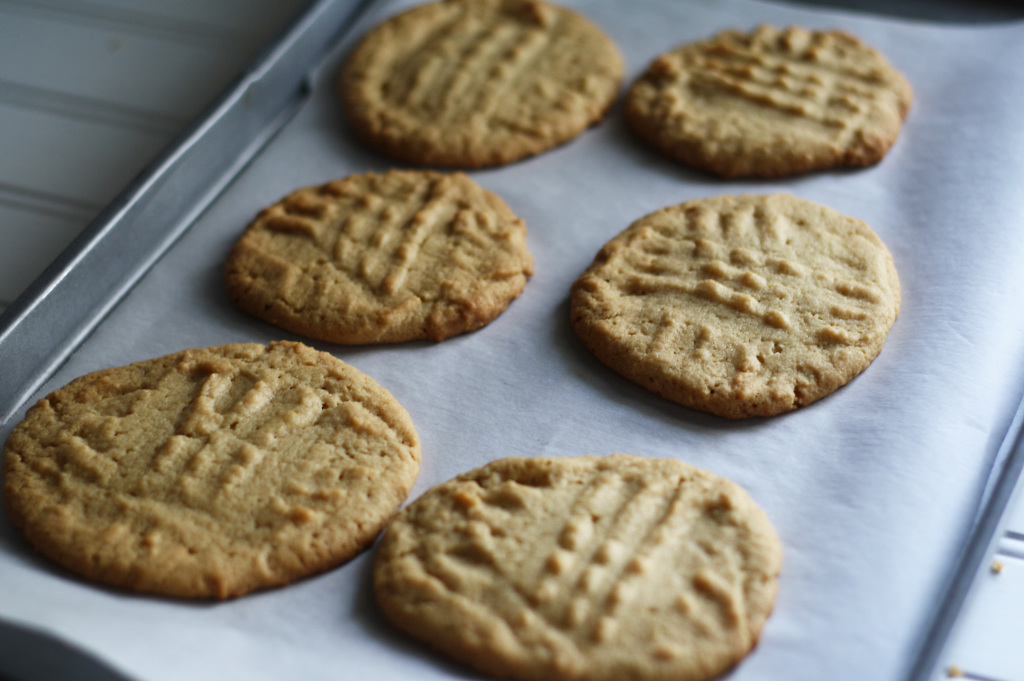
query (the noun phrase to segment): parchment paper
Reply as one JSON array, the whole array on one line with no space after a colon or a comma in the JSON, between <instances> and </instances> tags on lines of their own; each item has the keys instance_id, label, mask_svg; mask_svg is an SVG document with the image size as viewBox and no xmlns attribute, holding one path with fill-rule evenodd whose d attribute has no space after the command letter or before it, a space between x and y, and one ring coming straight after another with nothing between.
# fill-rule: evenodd
<instances>
[{"instance_id":1,"label":"parchment paper","mask_svg":"<svg viewBox=\"0 0 1024 681\"><path fill-rule=\"evenodd\" d=\"M884 162L869 169L821 173L779 181L720 181L683 168L643 146L628 133L617 106L605 122L564 147L509 167L472 173L477 182L501 195L527 223L537 271L521 298L493 323L477 332L437 343L348 349L314 342L376 378L409 409L423 440L423 468L411 499L439 481L501 456L563 456L620 451L687 461L740 482L766 511L782 537L786 553L778 601L755 652L729 676L738 680L902 679L973 519L996 451L1024 388L1024 78L1024 23L962 29L746 1L580 0L568 1L604 28L623 50L630 81L660 52L730 27L751 28L760 22L846 29L883 52L914 86L916 98L902 134ZM833 395L802 410L772 419L729 422L680 408L617 376L588 354L568 325L568 288L605 241L647 212L692 198L728 193L788 191L869 222L894 253L903 286L903 309L880 356L867 371ZM284 588L225 603L185 603L118 593L84 583L34 556L4 518L0 525L0 617L71 642L136 679L435 679L472 677L470 673L391 631L372 605L369 553L332 572ZM393 165L354 143L334 96L334 79L351 41L409 1L379 3L314 76L315 94L288 126L114 311L46 387L46 392L86 372L196 346L292 337L236 312L222 292L219 269L226 251L259 209L298 187Z\"/></svg>"}]
</instances>

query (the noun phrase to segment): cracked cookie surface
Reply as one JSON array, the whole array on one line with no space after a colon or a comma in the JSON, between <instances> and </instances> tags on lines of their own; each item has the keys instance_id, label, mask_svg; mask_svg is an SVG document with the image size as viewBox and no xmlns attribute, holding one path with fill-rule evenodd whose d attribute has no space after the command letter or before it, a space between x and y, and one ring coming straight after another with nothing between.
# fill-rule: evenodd
<instances>
[{"instance_id":1,"label":"cracked cookie surface","mask_svg":"<svg viewBox=\"0 0 1024 681\"><path fill-rule=\"evenodd\" d=\"M828 208L784 194L713 197L668 207L641 218L603 247L592 264L571 287L571 320L581 340L602 362L645 388L689 407L730 418L773 415L801 407L832 393L866 368L879 353L900 309L900 286L893 259L884 244L866 224Z\"/></svg>"},{"instance_id":2,"label":"cracked cookie surface","mask_svg":"<svg viewBox=\"0 0 1024 681\"><path fill-rule=\"evenodd\" d=\"M354 175L319 186L300 189L260 213L232 249L225 263L224 278L228 295L240 309L260 319L304 336L342 344L389 343L421 339L440 340L484 326L500 314L523 290L533 271L533 259L526 246L526 224L496 195L480 187L465 174L393 170L386 173Z\"/></svg>"},{"instance_id":3,"label":"cracked cookie surface","mask_svg":"<svg viewBox=\"0 0 1024 681\"><path fill-rule=\"evenodd\" d=\"M382 537L374 567L375 595L386 616L398 627L476 669L501 678L594 681L700 681L716 677L739 662L756 643L773 605L782 557L781 546L769 520L741 488L725 479L676 460L620 455L499 460L434 487L397 515Z\"/></svg>"},{"instance_id":4,"label":"cracked cookie surface","mask_svg":"<svg viewBox=\"0 0 1024 681\"><path fill-rule=\"evenodd\" d=\"M51 393L31 408L3 446L4 500L8 515L35 549L64 567L99 583L135 591L187 598L227 598L289 582L334 567L366 548L405 498L419 472L419 438L405 409L380 385L348 364L299 343L280 342L269 345L241 344L191 350L88 374Z\"/></svg>"},{"instance_id":5,"label":"cracked cookie surface","mask_svg":"<svg viewBox=\"0 0 1024 681\"><path fill-rule=\"evenodd\" d=\"M726 31L708 40L688 44L659 56L628 91L625 109L626 119L639 136L668 155L688 165L726 177L756 176L776 177L844 166L866 166L880 161L897 138L912 101L912 88L884 57L852 35L837 31L810 31L796 26L785 29L763 26L751 33Z\"/></svg>"},{"instance_id":6,"label":"cracked cookie surface","mask_svg":"<svg viewBox=\"0 0 1024 681\"><path fill-rule=\"evenodd\" d=\"M359 140L382 153L407 162L437 166L475 168L503 164L531 156L571 140L602 118L616 98L624 67L617 48L605 34L583 16L540 0L446 0L422 5L391 18L369 33L350 55L339 79L339 91L350 123Z\"/></svg>"}]
</instances>

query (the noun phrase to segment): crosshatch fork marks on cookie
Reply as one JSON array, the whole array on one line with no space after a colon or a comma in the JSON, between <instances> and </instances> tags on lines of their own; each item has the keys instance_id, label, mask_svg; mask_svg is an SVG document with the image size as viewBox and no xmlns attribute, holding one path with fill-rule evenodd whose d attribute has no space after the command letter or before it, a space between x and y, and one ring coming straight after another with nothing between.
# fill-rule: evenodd
<instances>
[{"instance_id":1,"label":"crosshatch fork marks on cookie","mask_svg":"<svg viewBox=\"0 0 1024 681\"><path fill-rule=\"evenodd\" d=\"M419 440L407 414L381 386L341 361L295 342L270 345L238 345L192 350L84 376L59 389L33 407L5 444L5 500L13 522L23 530L30 544L62 565L103 583L136 590L186 597L226 597L284 583L341 563L368 543L405 497L419 469Z\"/></svg>"},{"instance_id":2,"label":"crosshatch fork marks on cookie","mask_svg":"<svg viewBox=\"0 0 1024 681\"><path fill-rule=\"evenodd\" d=\"M692 89L704 91L709 97L714 93L745 99L755 105L774 109L826 128L845 129L849 135L861 126L871 107L879 97L879 89L885 82L885 74L878 68L843 60L849 52L863 49L858 41L841 33L823 33L789 29L776 36L764 28L751 38L737 34L726 34L704 53L696 52L693 57L696 68L691 83ZM774 38L778 49L771 51L763 44L769 40L765 33Z\"/></svg>"},{"instance_id":3,"label":"crosshatch fork marks on cookie","mask_svg":"<svg viewBox=\"0 0 1024 681\"><path fill-rule=\"evenodd\" d=\"M436 123L447 123L475 116L485 118L496 109L507 109L523 95L521 74L530 72L530 64L545 59L545 51L551 49L553 44L548 31L537 31L538 25L495 22L492 16L489 21L472 13L463 13L437 34L430 36L396 61L393 68L393 82L404 83L405 87L389 87L384 98L400 107L413 107L432 114ZM460 65L458 69L446 68L447 63ZM549 26L550 31L558 30L556 26Z\"/></svg>"},{"instance_id":4,"label":"crosshatch fork marks on cookie","mask_svg":"<svg viewBox=\"0 0 1024 681\"><path fill-rule=\"evenodd\" d=\"M684 484L669 482L662 488L610 474L599 474L586 481L583 492L563 514L567 519L561 532L539 536L528 552L536 557L531 569L501 575L546 623L557 630L569 630L595 644L606 643L616 629L616 615L636 607L649 571L659 560L658 552L671 554L680 547L672 545L673 529L691 530L702 509L688 506ZM732 626L739 626L737 594L729 592L714 594L704 590L699 593L725 614L717 616ZM499 510L486 520L492 534L509 521ZM500 492L507 498L516 494L513 484ZM474 543L474 552L487 550L484 544ZM481 517L487 514L487 499L484 495ZM526 495L519 501L524 507L532 501ZM667 563L674 564L671 556L659 556ZM494 560L489 563L500 570L500 561ZM506 502L491 509L496 511L510 504ZM469 542L480 541L478 535Z\"/></svg>"},{"instance_id":5,"label":"crosshatch fork marks on cookie","mask_svg":"<svg viewBox=\"0 0 1024 681\"><path fill-rule=\"evenodd\" d=\"M677 351L683 344L676 337L694 332L682 310L663 309L659 304L662 299L681 295L690 297L695 304L712 307L711 317L735 316L761 323L772 346L781 336L770 331L805 333L813 344L827 348L837 344L848 345L867 339L874 330L862 322L875 317L882 300L879 283L874 282L877 264L866 259L847 257L839 235L803 233L809 228L806 220L795 221L782 214L774 214L766 230L756 226L766 219L750 207L712 225L705 220L709 210L695 209L689 219L699 226L676 244L677 234L654 227L636 232L620 253L624 277L618 283L621 296L643 296L645 309L657 308L661 316L652 318L656 329L647 348L654 354ZM793 255L799 241L817 241L821 254L821 262ZM698 345L715 333L702 325L696 329ZM802 278L815 280L796 294L788 289L798 287ZM691 258L678 258L679 250L690 252ZM721 314L713 308L728 308ZM857 283L867 277L868 284ZM735 244L750 241L749 246ZM712 220L723 217L715 213Z\"/></svg>"},{"instance_id":6,"label":"crosshatch fork marks on cookie","mask_svg":"<svg viewBox=\"0 0 1024 681\"><path fill-rule=\"evenodd\" d=\"M447 651L465 645L462 656L486 671L528 678L631 678L638 660L648 659L662 671L652 678L703 678L681 672L696 654L692 646L706 646L699 673L722 672L753 646L774 594L774 576L779 566L776 540L760 514L734 486L678 462L638 463L638 457L615 456L557 460L507 460L466 474L429 492L391 524L378 557L377 594L395 623ZM455 620L425 634L422 618L439 618L445 609L462 614L457 632ZM604 668L595 675L582 671L590 665ZM536 668L521 659L536 656Z\"/></svg>"},{"instance_id":7,"label":"crosshatch fork marks on cookie","mask_svg":"<svg viewBox=\"0 0 1024 681\"><path fill-rule=\"evenodd\" d=\"M359 396L338 395L306 384L289 385L235 368L230 361L192 363L187 358L157 375L147 376L153 386L114 395L90 405L94 413L66 402L60 407L81 412L72 425L56 434L62 454L69 458L65 463L96 484L116 487L129 496L150 495L160 490L171 495L174 504L180 491L188 491L191 510L217 516L222 494L230 493L235 485L221 485L222 479L252 474L276 439L303 432L310 448L331 441L329 435L339 426L338 422L358 422L360 430L398 446L395 432L382 416L359 405ZM122 454L114 451L121 439L145 426L151 438ZM169 403L181 396L184 407L176 412ZM354 458L355 451L337 451L337 457ZM153 414L165 414L165 421L153 420ZM151 454L148 465L139 458ZM329 433L322 438L318 431L326 429Z\"/></svg>"}]
</instances>

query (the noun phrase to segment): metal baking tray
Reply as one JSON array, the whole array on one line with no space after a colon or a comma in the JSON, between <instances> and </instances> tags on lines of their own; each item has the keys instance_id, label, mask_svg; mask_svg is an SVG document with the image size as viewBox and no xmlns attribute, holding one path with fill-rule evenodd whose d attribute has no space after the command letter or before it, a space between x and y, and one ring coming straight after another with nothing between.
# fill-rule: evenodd
<instances>
[{"instance_id":1,"label":"metal baking tray","mask_svg":"<svg viewBox=\"0 0 1024 681\"><path fill-rule=\"evenodd\" d=\"M908 242L885 218L902 197L895 173L928 161L927 154L915 158L911 144L927 142L927 130L913 130L878 168L852 173L823 174L781 182L722 182L680 169L637 144L625 131L617 108L604 123L563 147L504 169L474 172L474 179L504 197L527 222L538 271L521 299L487 328L440 344L413 343L399 348L343 348L312 342L377 377L408 406L424 438L424 469L414 494L479 462L502 455L610 453L604 446L661 456L679 456L737 479L778 519L788 552L779 603L754 658L735 671L735 678L775 678L797 657L772 656L771 649L807 650L802 669L788 678L810 678L818 658L864 670L863 650L881 654L881 678L936 679L942 647L980 567L989 559L1024 459L1019 381L986 425L985 445L955 461L943 478L924 484L929 494L952 487L949 508L936 510L935 544L891 539L878 551L884 564L896 559L893 547L905 543L911 557L929 564L899 625L857 645L801 640L814 625L793 621L802 608L799 581L824 565L839 592L858 558L841 540L824 539L798 516L807 509L784 498L788 479L765 464L765 454L812 477L828 471L799 460L812 446L834 456L845 455L866 440L864 429L890 413L903 420L878 437L913 455L916 450L903 394L878 400L907 378L893 361L916 350L914 305L923 303ZM872 368L839 393L789 417L730 424L681 410L613 376L585 353L567 328L567 287L605 241L636 217L674 201L740 191L787 191L875 215L906 277L906 305L888 346ZM353 143L341 119L331 83L345 52L385 1L320 0L106 210L0 318L0 438L5 437L32 399L87 371L193 346L292 337L234 311L220 290L219 267L229 246L255 212L294 188L392 164ZM320 662L329 651L285 648L301 677L344 678L367 671L375 655L393 665L391 677L446 678L461 672L388 632L359 591L366 588L366 555L331 574L269 593L215 606L142 602L85 585L35 559L5 522L0 540L17 561L56 589L109 605L112 612L159 611L147 636L176 631L174 621L226 620L320 605L325 594L340 586L352 591L334 607L345 610L343 631L384 643L344 670L325 670ZM936 44L944 29L737 0L719 5L642 0L625 13L613 0L568 3L593 18L625 46L628 80L661 50L717 27L763 20L833 26L837 21L906 60ZM0 675L73 670L81 678L163 678L149 662L110 658L85 635L67 636L60 622L38 627L0 623L0 652L25 649L22 663L0 654ZM898 482L904 470L876 468L884 493L863 489L865 497L891 502L905 516L926 498L916 486ZM852 539L882 532L883 522L853 494L839 519L849 521L861 510L871 530L843 529ZM647 35L646 26L677 26L682 6L693 24L672 40ZM471 425L456 407L502 402L503 410L482 410ZM238 647L258 661L263 640L238 642ZM193 640L199 658L223 662L218 653ZM809 497L837 483L822 479L820 486L792 488ZM824 540L845 562L820 559ZM270 656L262 662L270 679L283 663ZM852 195L867 191L882 207L865 206ZM877 609L851 619L858 628L878 615ZM838 445L819 444L823 431L835 436ZM830 632L858 636L856 631L823 625ZM1020 37L993 30L993 41ZM893 499L905 489L910 501Z\"/></svg>"}]
</instances>

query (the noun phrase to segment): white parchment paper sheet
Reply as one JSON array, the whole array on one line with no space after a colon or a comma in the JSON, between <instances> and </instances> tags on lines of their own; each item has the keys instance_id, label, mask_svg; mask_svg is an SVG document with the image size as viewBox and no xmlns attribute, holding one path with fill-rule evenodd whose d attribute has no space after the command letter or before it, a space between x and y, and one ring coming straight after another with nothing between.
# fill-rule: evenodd
<instances>
[{"instance_id":1,"label":"white parchment paper sheet","mask_svg":"<svg viewBox=\"0 0 1024 681\"><path fill-rule=\"evenodd\" d=\"M423 467L413 497L431 485L498 457L624 452L684 460L740 482L765 509L781 535L786 553L778 601L756 651L729 676L738 680L898 679L903 676L977 509L992 459L1024 388L1024 82L1024 24L965 28L896 21L747 1L582 0L570 3L606 29L623 51L630 80L664 49L732 27L749 28L761 22L847 29L884 53L909 78L917 95L903 133L880 166L776 181L721 181L687 170L641 145L627 132L618 105L605 122L564 147L508 167L472 173L477 182L501 195L527 223L537 271L522 297L488 327L441 343L347 349L315 342L379 380L409 409L423 439ZM605 369L577 342L568 322L568 288L606 240L649 211L697 197L727 193L787 191L867 221L892 249L903 284L903 310L878 360L847 387L808 408L774 419L730 422L688 411L648 393ZM0 525L0 616L71 641L138 679L461 679L471 674L392 631L377 613L370 594L369 553L328 574L227 603L185 603L121 594L83 583L34 556L6 521ZM118 307L49 384L47 391L89 371L191 347L290 337L234 310L221 291L220 266L226 251L259 209L298 187L392 165L353 142L334 96L334 78L353 38L410 2L381 2L316 73L314 96L291 123Z\"/></svg>"}]
</instances>

